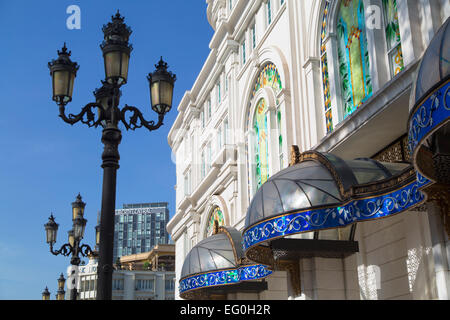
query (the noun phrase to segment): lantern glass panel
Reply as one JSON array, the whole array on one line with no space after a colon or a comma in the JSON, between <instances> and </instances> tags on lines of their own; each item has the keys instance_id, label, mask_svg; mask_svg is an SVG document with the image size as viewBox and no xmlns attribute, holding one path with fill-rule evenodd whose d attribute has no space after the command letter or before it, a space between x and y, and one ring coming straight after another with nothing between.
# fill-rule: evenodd
<instances>
[{"instance_id":1,"label":"lantern glass panel","mask_svg":"<svg viewBox=\"0 0 450 320\"><path fill-rule=\"evenodd\" d=\"M75 240L74 235L74 231L72 230L71 229L68 233L68 241L71 247L74 247Z\"/></svg>"},{"instance_id":2,"label":"lantern glass panel","mask_svg":"<svg viewBox=\"0 0 450 320\"><path fill-rule=\"evenodd\" d=\"M105 69L106 77L111 84L111 78L115 78L120 77L121 53L118 51L111 51L106 53L105 53L104 57L105 63Z\"/></svg>"},{"instance_id":3,"label":"lantern glass panel","mask_svg":"<svg viewBox=\"0 0 450 320\"><path fill-rule=\"evenodd\" d=\"M99 245L100 243L100 228L96 228L96 245Z\"/></svg>"},{"instance_id":4,"label":"lantern glass panel","mask_svg":"<svg viewBox=\"0 0 450 320\"><path fill-rule=\"evenodd\" d=\"M74 237L77 239L82 239L84 235L84 231L86 223L86 220L81 218L82 217L79 217L75 220L74 225Z\"/></svg>"},{"instance_id":5,"label":"lantern glass panel","mask_svg":"<svg viewBox=\"0 0 450 320\"><path fill-rule=\"evenodd\" d=\"M75 220L79 214L82 218L84 215L84 208L80 207L73 207L73 211L72 220Z\"/></svg>"},{"instance_id":6,"label":"lantern glass panel","mask_svg":"<svg viewBox=\"0 0 450 320\"><path fill-rule=\"evenodd\" d=\"M71 73L70 76L69 92L69 97L72 97L73 95L73 90L74 84L75 74L73 73Z\"/></svg>"},{"instance_id":7,"label":"lantern glass panel","mask_svg":"<svg viewBox=\"0 0 450 320\"><path fill-rule=\"evenodd\" d=\"M55 97L60 96L67 96L69 92L69 80L70 74L68 70L58 70L53 72L54 86L54 95Z\"/></svg>"},{"instance_id":8,"label":"lantern glass panel","mask_svg":"<svg viewBox=\"0 0 450 320\"><path fill-rule=\"evenodd\" d=\"M64 278L60 278L59 280L58 278L58 288L60 289L64 289L65 281L65 279Z\"/></svg>"},{"instance_id":9,"label":"lantern glass panel","mask_svg":"<svg viewBox=\"0 0 450 320\"><path fill-rule=\"evenodd\" d=\"M47 243L52 244L56 242L56 237L57 229L49 228L51 227L46 227L46 233Z\"/></svg>"},{"instance_id":10,"label":"lantern glass panel","mask_svg":"<svg viewBox=\"0 0 450 320\"><path fill-rule=\"evenodd\" d=\"M122 60L121 73L121 77L125 83L127 81L128 73L129 59L131 58L126 53L122 53Z\"/></svg>"},{"instance_id":11,"label":"lantern glass panel","mask_svg":"<svg viewBox=\"0 0 450 320\"><path fill-rule=\"evenodd\" d=\"M151 83L151 98L152 106L156 106L160 105L160 82L158 81Z\"/></svg>"},{"instance_id":12,"label":"lantern glass panel","mask_svg":"<svg viewBox=\"0 0 450 320\"><path fill-rule=\"evenodd\" d=\"M170 83L165 81L161 81L160 84L160 100L161 104L166 104L164 105L170 106L172 105L172 101L173 85Z\"/></svg>"}]
</instances>

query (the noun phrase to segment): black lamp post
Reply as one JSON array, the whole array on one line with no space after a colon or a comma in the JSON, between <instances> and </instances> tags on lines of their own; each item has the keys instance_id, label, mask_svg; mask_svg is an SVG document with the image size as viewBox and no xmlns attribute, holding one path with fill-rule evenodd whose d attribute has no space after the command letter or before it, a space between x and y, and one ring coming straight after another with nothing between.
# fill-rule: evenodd
<instances>
[{"instance_id":1,"label":"black lamp post","mask_svg":"<svg viewBox=\"0 0 450 320\"><path fill-rule=\"evenodd\" d=\"M146 121L138 108L126 105L120 110L119 106L121 94L120 86L127 83L129 59L132 48L128 41L132 31L124 22L124 18L118 12L108 24L103 26L104 40L100 46L103 53L105 73L105 79L102 83L102 87L94 91L95 101L86 105L78 115L70 114L66 116L65 107L72 97L73 80L78 69L78 65L70 60L70 52L63 48L63 52L58 51L59 58L50 62L49 66L53 80L53 99L59 106L59 116L67 123L72 125L80 121L90 127L103 126L102 139L104 146L104 151L102 155L103 180L99 252L97 300L111 300L112 296L113 251L114 219L116 191L116 176L120 157L118 149L122 136L121 131L118 127L119 122L122 122L127 130L144 127L151 131L158 129L163 123L164 115L171 110L174 85L177 77L167 70L167 64L161 59L157 65L155 71L147 76L149 82L152 108L158 115L158 122ZM57 82L58 73L60 69L67 73L72 82ZM133 113L127 120L126 116L127 111ZM62 89L54 84L61 84ZM93 111L97 110L97 117Z\"/></svg>"},{"instance_id":2,"label":"black lamp post","mask_svg":"<svg viewBox=\"0 0 450 320\"><path fill-rule=\"evenodd\" d=\"M92 254L95 254L89 245L83 244L81 246L81 241L84 236L84 232L87 220L83 218L85 203L83 202L80 194L78 194L76 201L72 203L72 213L73 229L68 232L68 243L64 244L59 250L54 251L53 246L56 242L58 226L59 226L55 221L52 213L48 222L43 226L45 226L47 242L50 247L50 252L55 255L63 254L61 255L66 256L72 255L71 256L70 264L78 267L81 261L79 255L85 257ZM78 293L75 284L71 290L70 297L71 300L76 300L77 294ZM58 281L58 287L59 287L57 295L61 293L59 289L62 282L62 290L64 287L61 277Z\"/></svg>"}]
</instances>

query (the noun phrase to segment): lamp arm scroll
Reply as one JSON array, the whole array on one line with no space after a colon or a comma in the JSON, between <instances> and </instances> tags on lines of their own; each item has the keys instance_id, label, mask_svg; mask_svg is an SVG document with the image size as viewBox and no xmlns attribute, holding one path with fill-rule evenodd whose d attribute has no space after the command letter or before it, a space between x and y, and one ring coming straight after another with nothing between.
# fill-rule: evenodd
<instances>
[{"instance_id":1,"label":"lamp arm scroll","mask_svg":"<svg viewBox=\"0 0 450 320\"><path fill-rule=\"evenodd\" d=\"M97 103L90 103L83 107L80 113L76 115L70 114L66 117L65 110L65 106L62 104L60 104L59 109L59 115L63 120L63 121L72 125L80 121L90 127L97 127L104 118L103 110L101 106ZM95 120L95 114L91 109L97 107L99 111L99 115L97 120ZM86 120L84 119L86 115Z\"/></svg>"},{"instance_id":2,"label":"lamp arm scroll","mask_svg":"<svg viewBox=\"0 0 450 320\"><path fill-rule=\"evenodd\" d=\"M84 244L80 247L79 252L83 257L89 256L87 255L92 255L94 252L89 245L85 244Z\"/></svg>"},{"instance_id":3,"label":"lamp arm scroll","mask_svg":"<svg viewBox=\"0 0 450 320\"><path fill-rule=\"evenodd\" d=\"M71 245L67 243L66 243L58 250L53 250L53 244L50 244L50 251L53 255L57 256L57 255L61 254L64 256L68 256L72 253L73 249Z\"/></svg>"},{"instance_id":4,"label":"lamp arm scroll","mask_svg":"<svg viewBox=\"0 0 450 320\"><path fill-rule=\"evenodd\" d=\"M129 129L134 130L137 128L146 127L150 131L156 130L163 125L164 114L158 114L158 122L155 126L155 121L146 121L141 112L137 107L125 105L125 107L121 110L120 115L121 120L125 126L128 131ZM129 123L128 123L125 115L127 111L133 112L132 116L129 119Z\"/></svg>"}]
</instances>

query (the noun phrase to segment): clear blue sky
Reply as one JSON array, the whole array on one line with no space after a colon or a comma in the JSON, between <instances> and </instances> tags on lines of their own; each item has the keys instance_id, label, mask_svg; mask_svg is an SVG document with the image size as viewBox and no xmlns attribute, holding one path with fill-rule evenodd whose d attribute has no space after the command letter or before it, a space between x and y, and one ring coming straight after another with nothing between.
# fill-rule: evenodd
<instances>
[{"instance_id":1,"label":"clear blue sky","mask_svg":"<svg viewBox=\"0 0 450 320\"><path fill-rule=\"evenodd\" d=\"M131 58L128 84L123 87L121 103L139 107L148 120L157 119L155 112L151 111L147 76L162 55L177 76L174 95L174 107L166 118L164 126L157 131L151 132L141 128L134 132L123 130L123 138L119 149L121 157L118 174L116 203L118 208L127 203L168 201L170 206L170 216L174 213L175 191L175 166L171 159L171 150L167 142L167 134L177 115L176 108L186 90L191 88L209 52L208 45L213 32L206 18L206 5L204 0L144 0L124 1L104 0L62 1L14 1L0 0L0 71L0 207L1 221L0 244L0 299L41 299L41 293L47 285L54 301L59 274L67 269L69 258L51 255L45 240L44 225L52 211L59 225L57 248L67 241L67 232L71 227L71 205L79 191L87 204L85 216L88 220L84 242L94 246L94 228L101 203L102 170L100 166L103 147L101 140L101 128L94 129L80 123L70 127L58 117L58 107L51 99L51 79L47 65L48 61L57 57L56 50L61 48L65 40L73 58L80 66L75 83L73 100L67 107L68 111L75 114L86 104L93 101L92 91L100 86L100 82L104 77L103 61L100 46L103 35L101 30L118 8L133 31L130 41L134 48ZM68 5L78 5L81 10L81 30L69 30L66 26Z\"/></svg>"}]
</instances>

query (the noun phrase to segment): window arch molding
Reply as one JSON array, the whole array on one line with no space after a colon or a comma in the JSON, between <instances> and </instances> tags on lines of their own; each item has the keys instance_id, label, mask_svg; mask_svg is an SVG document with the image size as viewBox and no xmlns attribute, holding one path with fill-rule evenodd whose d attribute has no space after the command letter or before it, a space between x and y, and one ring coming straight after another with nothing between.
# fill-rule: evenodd
<instances>
[{"instance_id":1,"label":"window arch molding","mask_svg":"<svg viewBox=\"0 0 450 320\"><path fill-rule=\"evenodd\" d=\"M246 163L248 188L249 196L253 195L256 191L269 177L283 168L283 135L282 128L287 126L282 124L286 122L282 115L285 114L285 104L280 102L280 96L282 95L283 87L278 70L274 64L268 63L262 67L254 83L247 114L247 119L245 127Z\"/></svg>"},{"instance_id":2,"label":"window arch molding","mask_svg":"<svg viewBox=\"0 0 450 320\"><path fill-rule=\"evenodd\" d=\"M275 98L278 99L278 106L281 111L281 121L282 145L284 160L284 167L286 167L288 155L288 145L294 144L293 140L297 133L299 125L295 125L300 116L295 115L296 111L292 109L291 105L290 90L290 76L289 65L286 58L280 49L275 46L268 46L260 49L252 55L252 60L250 64L249 72L245 73L246 77L245 81L244 90L242 94L241 108L238 113L236 121L236 128L239 133L235 135L235 141L238 147L239 175L239 180L242 187L242 192L247 192L248 196L245 200L244 206L248 206L251 196L250 170L248 166L248 151L249 147L248 140L248 130L250 118L255 109L254 95L253 94L255 83L264 67L269 64L273 64L277 70L282 85L282 89L277 93L274 92Z\"/></svg>"},{"instance_id":3,"label":"window arch molding","mask_svg":"<svg viewBox=\"0 0 450 320\"><path fill-rule=\"evenodd\" d=\"M231 226L231 219L229 210L227 206L226 202L221 195L212 195L208 200L203 211L200 222L200 231L199 233L200 237L199 241L200 241L208 237L207 232L208 224L210 220L211 216L216 208L218 208L222 211L224 226Z\"/></svg>"},{"instance_id":4,"label":"window arch molding","mask_svg":"<svg viewBox=\"0 0 450 320\"><path fill-rule=\"evenodd\" d=\"M249 109L253 99L253 93L254 85L262 69L269 64L273 64L277 69L283 88L278 95L278 99L282 102L286 101L286 104L290 105L290 74L287 59L279 48L275 46L268 46L270 47L265 47L258 50L256 57L252 62L253 67L246 80L244 88L242 106L247 106L242 108L238 120L238 127L245 131L247 127L249 111Z\"/></svg>"}]
</instances>

